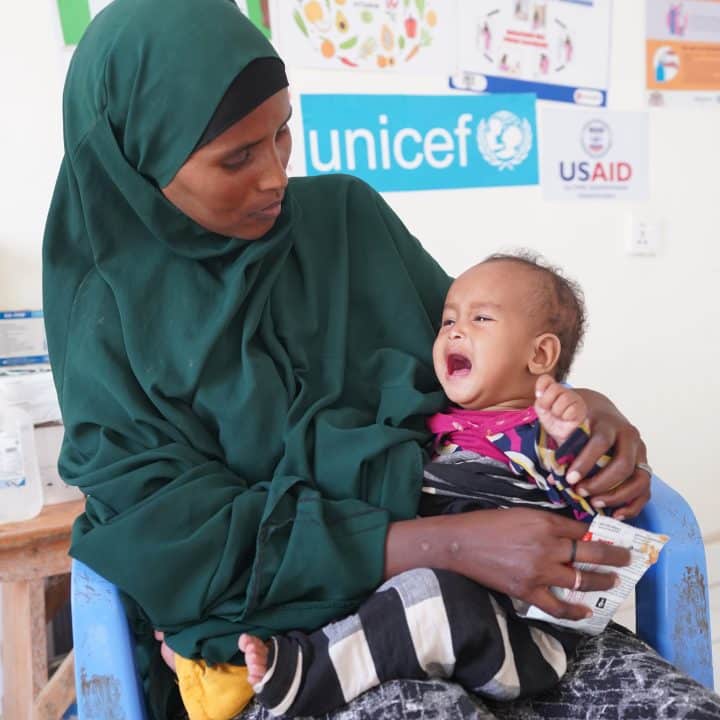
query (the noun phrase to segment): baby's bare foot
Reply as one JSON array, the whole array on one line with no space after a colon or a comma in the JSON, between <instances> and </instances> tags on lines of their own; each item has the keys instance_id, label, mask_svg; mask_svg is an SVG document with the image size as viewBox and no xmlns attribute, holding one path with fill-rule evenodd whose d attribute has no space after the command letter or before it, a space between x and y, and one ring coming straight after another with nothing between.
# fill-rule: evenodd
<instances>
[{"instance_id":1,"label":"baby's bare foot","mask_svg":"<svg viewBox=\"0 0 720 720\"><path fill-rule=\"evenodd\" d=\"M251 685L255 685L261 682L267 671L268 647L264 641L254 636L247 634L242 634L239 639L238 646L245 656L245 661L248 671L248 681Z\"/></svg>"}]
</instances>

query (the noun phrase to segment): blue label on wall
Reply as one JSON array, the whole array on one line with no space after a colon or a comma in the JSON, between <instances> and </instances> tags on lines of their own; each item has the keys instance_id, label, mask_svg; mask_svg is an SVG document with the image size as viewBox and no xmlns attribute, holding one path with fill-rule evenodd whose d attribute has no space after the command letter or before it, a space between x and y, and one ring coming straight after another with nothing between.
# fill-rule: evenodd
<instances>
[{"instance_id":1,"label":"blue label on wall","mask_svg":"<svg viewBox=\"0 0 720 720\"><path fill-rule=\"evenodd\" d=\"M341 172L352 174L365 180L379 191L399 191L477 187L534 185L538 183L538 167L535 96L530 94L447 96L369 95L313 95L301 95L307 176Z\"/></svg>"}]
</instances>

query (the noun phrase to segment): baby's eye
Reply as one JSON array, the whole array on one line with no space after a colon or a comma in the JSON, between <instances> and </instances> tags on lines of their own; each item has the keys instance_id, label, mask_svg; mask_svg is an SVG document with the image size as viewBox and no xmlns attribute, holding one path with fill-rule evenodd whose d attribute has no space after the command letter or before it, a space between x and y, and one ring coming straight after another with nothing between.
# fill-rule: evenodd
<instances>
[{"instance_id":1,"label":"baby's eye","mask_svg":"<svg viewBox=\"0 0 720 720\"><path fill-rule=\"evenodd\" d=\"M442 325L443 327L452 325L454 322L454 320L450 318L445 318L444 320L443 318Z\"/></svg>"},{"instance_id":2,"label":"baby's eye","mask_svg":"<svg viewBox=\"0 0 720 720\"><path fill-rule=\"evenodd\" d=\"M492 318L482 315L478 315L474 317L474 321L479 322L488 322L492 321Z\"/></svg>"}]
</instances>

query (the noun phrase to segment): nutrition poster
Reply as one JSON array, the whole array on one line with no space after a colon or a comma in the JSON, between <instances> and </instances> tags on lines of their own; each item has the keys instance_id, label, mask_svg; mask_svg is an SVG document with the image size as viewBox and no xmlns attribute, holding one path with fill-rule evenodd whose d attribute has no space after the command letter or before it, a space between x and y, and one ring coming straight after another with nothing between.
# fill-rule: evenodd
<instances>
[{"instance_id":1,"label":"nutrition poster","mask_svg":"<svg viewBox=\"0 0 720 720\"><path fill-rule=\"evenodd\" d=\"M452 88L486 92L534 92L539 98L592 106L605 106L607 97L610 38L611 0L475 0L471 2L460 2L458 6L457 43L459 55L457 71L451 76L450 84Z\"/></svg>"},{"instance_id":2,"label":"nutrition poster","mask_svg":"<svg viewBox=\"0 0 720 720\"><path fill-rule=\"evenodd\" d=\"M670 0L646 0L646 64L648 101L652 106L675 105L712 105L720 107L720 0L697 0L682 2Z\"/></svg>"},{"instance_id":3,"label":"nutrition poster","mask_svg":"<svg viewBox=\"0 0 720 720\"><path fill-rule=\"evenodd\" d=\"M357 68L362 70L449 73L454 65L455 3L441 0L282 0L272 6L273 28L282 55L289 66L335 69Z\"/></svg>"}]
</instances>

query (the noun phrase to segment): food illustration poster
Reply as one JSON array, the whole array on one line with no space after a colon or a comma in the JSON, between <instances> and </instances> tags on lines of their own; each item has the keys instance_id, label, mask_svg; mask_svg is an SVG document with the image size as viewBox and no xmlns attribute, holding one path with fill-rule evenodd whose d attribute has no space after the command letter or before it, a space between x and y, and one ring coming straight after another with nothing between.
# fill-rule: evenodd
<instances>
[{"instance_id":1,"label":"food illustration poster","mask_svg":"<svg viewBox=\"0 0 720 720\"><path fill-rule=\"evenodd\" d=\"M441 0L283 0L272 5L274 28L282 53L289 65L330 69L350 69L417 72L449 72L454 65L453 51L455 4Z\"/></svg>"},{"instance_id":2,"label":"food illustration poster","mask_svg":"<svg viewBox=\"0 0 720 720\"><path fill-rule=\"evenodd\" d=\"M64 43L68 45L76 45L79 41L88 25L95 16L111 2L111 0L57 0L60 21ZM269 0L235 0L240 10L250 18L253 22L266 36L270 38L270 31Z\"/></svg>"},{"instance_id":3,"label":"food illustration poster","mask_svg":"<svg viewBox=\"0 0 720 720\"><path fill-rule=\"evenodd\" d=\"M646 65L648 100L652 106L673 105L720 106L720 0L697 0L681 2L674 0L646 0Z\"/></svg>"},{"instance_id":4,"label":"food illustration poster","mask_svg":"<svg viewBox=\"0 0 720 720\"><path fill-rule=\"evenodd\" d=\"M535 92L539 98L593 106L606 105L608 87L611 9L610 0L477 0L473 2L460 2L458 7L457 44L459 53L458 70L451 76L450 84L453 88L483 92Z\"/></svg>"}]
</instances>

